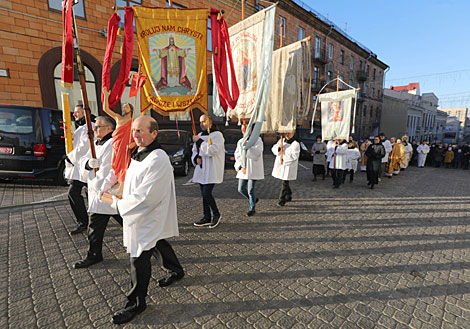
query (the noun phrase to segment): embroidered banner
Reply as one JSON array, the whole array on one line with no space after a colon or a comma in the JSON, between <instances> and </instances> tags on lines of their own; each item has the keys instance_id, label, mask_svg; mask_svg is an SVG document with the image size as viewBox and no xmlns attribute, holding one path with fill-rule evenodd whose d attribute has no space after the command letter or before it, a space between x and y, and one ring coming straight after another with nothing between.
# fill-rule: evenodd
<instances>
[{"instance_id":1,"label":"embroidered banner","mask_svg":"<svg viewBox=\"0 0 470 329\"><path fill-rule=\"evenodd\" d=\"M267 79L263 79L264 73L271 71L270 61L266 59L272 57L273 47L275 5L274 5L251 16L229 28L230 41L235 69L236 77L240 94L235 108L227 110L227 115L223 110L220 104L217 92L217 87L215 82L213 88L214 106L214 115L231 117L235 116L239 119L250 119L257 104L257 91L260 86L264 86L265 93L260 93L258 97L266 97L269 90L270 75Z\"/></svg>"},{"instance_id":2,"label":"embroidered banner","mask_svg":"<svg viewBox=\"0 0 470 329\"><path fill-rule=\"evenodd\" d=\"M143 71L148 77L142 89L141 96L142 114L151 108L166 116L171 112L183 111L196 107L207 113L207 74L206 70L207 60L207 21L210 10L204 9L193 10L170 8L150 8L133 6L134 11L139 49L139 60Z\"/></svg>"},{"instance_id":3,"label":"embroidered banner","mask_svg":"<svg viewBox=\"0 0 470 329\"><path fill-rule=\"evenodd\" d=\"M342 139L349 140L351 122L352 102L356 95L356 91L355 89L343 91L326 93L318 95L318 100L321 104L321 112L322 134L323 140Z\"/></svg>"},{"instance_id":4,"label":"embroidered banner","mask_svg":"<svg viewBox=\"0 0 470 329\"><path fill-rule=\"evenodd\" d=\"M262 128L262 132L274 132L285 133L295 131L298 118L306 118L311 108L310 104L312 76L311 63L310 40L307 38L274 51L272 67L271 88L269 95L265 121Z\"/></svg>"},{"instance_id":5,"label":"embroidered banner","mask_svg":"<svg viewBox=\"0 0 470 329\"><path fill-rule=\"evenodd\" d=\"M62 51L61 81L61 85L65 88L73 89L74 73L74 65L73 61L74 55L73 45L72 24L72 0L67 0L62 3L63 32Z\"/></svg>"}]
</instances>

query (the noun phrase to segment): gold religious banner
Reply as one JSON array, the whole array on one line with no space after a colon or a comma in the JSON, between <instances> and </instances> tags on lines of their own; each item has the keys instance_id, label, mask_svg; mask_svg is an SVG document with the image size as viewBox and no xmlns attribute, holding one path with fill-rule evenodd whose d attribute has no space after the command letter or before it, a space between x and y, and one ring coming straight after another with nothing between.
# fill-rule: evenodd
<instances>
[{"instance_id":1,"label":"gold religious banner","mask_svg":"<svg viewBox=\"0 0 470 329\"><path fill-rule=\"evenodd\" d=\"M142 113L151 108L164 115L169 115L169 113L183 111L197 107L204 112L207 112L208 97L206 64L207 42L207 21L210 10L204 9L192 10L186 9L133 7L135 18L139 51L139 58L142 70L148 77L141 91L141 99Z\"/></svg>"}]
</instances>

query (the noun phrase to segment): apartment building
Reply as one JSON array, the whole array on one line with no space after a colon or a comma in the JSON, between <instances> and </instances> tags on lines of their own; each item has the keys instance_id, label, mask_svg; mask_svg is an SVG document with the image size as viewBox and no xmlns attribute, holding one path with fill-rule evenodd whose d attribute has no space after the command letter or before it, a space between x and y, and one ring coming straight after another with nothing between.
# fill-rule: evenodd
<instances>
[{"instance_id":1,"label":"apartment building","mask_svg":"<svg viewBox=\"0 0 470 329\"><path fill-rule=\"evenodd\" d=\"M61 0L2 0L0 6L0 103L61 108L60 96L62 89L60 85L60 74L62 31ZM317 94L323 86L327 84L323 92L337 90L336 82L328 83L338 76L349 85L360 88L356 118L356 137L368 136L379 127L383 101L383 85L385 70L389 67L378 59L377 55L343 31L339 27L316 11L300 1L282 0L277 3L275 48L279 48L281 40L286 45L308 36L312 36L313 72L314 79L312 91ZM81 0L75 6L81 53L85 68L87 88L92 114L102 114L102 105L100 99L102 64L106 47L107 23L113 12L112 6L139 5L165 7L169 6L168 0ZM174 7L195 8L216 8L225 10L225 19L230 27L242 19L241 3L234 0L180 0L173 2ZM275 2L256 0L245 2L245 17L249 16ZM120 66L119 50L123 42L118 38L113 56L113 65L111 72L112 83L117 77ZM72 103L80 102L80 92L77 76L72 96ZM137 45L134 45L134 58L131 71L138 72ZM163 117L154 113L157 119L167 121L175 118ZM208 64L210 64L210 36L208 42ZM212 84L212 76L208 65L208 82ZM122 102L127 102L128 91L125 91ZM345 84L340 84L338 89L346 89ZM183 120L190 120L187 115Z\"/></svg>"}]
</instances>

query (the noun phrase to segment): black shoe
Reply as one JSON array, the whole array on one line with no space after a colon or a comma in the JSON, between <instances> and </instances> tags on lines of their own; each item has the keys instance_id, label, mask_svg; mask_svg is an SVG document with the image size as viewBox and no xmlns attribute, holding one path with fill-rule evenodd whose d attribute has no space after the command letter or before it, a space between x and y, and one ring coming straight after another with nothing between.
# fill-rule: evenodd
<instances>
[{"instance_id":1,"label":"black shoe","mask_svg":"<svg viewBox=\"0 0 470 329\"><path fill-rule=\"evenodd\" d=\"M87 229L87 226L78 225L76 229L70 232L71 235L75 235L83 232Z\"/></svg>"},{"instance_id":2,"label":"black shoe","mask_svg":"<svg viewBox=\"0 0 470 329\"><path fill-rule=\"evenodd\" d=\"M184 273L185 272L181 273L172 272L170 275L158 281L158 285L161 287L165 287L171 285L172 283L181 279L184 277Z\"/></svg>"},{"instance_id":3,"label":"black shoe","mask_svg":"<svg viewBox=\"0 0 470 329\"><path fill-rule=\"evenodd\" d=\"M138 307L136 306L127 307L124 309L115 313L112 318L112 322L115 324L123 324L129 322L137 315L143 312L146 308L146 304L144 304Z\"/></svg>"},{"instance_id":4,"label":"black shoe","mask_svg":"<svg viewBox=\"0 0 470 329\"><path fill-rule=\"evenodd\" d=\"M279 201L278 205L282 207L285 206L285 201Z\"/></svg>"},{"instance_id":5,"label":"black shoe","mask_svg":"<svg viewBox=\"0 0 470 329\"><path fill-rule=\"evenodd\" d=\"M77 269L82 268L86 268L97 263L101 262L103 259L102 257L88 258L88 257L83 260L79 262L75 263L74 268Z\"/></svg>"},{"instance_id":6,"label":"black shoe","mask_svg":"<svg viewBox=\"0 0 470 329\"><path fill-rule=\"evenodd\" d=\"M256 198L255 203L256 205L259 201L259 198Z\"/></svg>"},{"instance_id":7,"label":"black shoe","mask_svg":"<svg viewBox=\"0 0 470 329\"><path fill-rule=\"evenodd\" d=\"M367 184L369 187L371 184L371 182L369 180Z\"/></svg>"},{"instance_id":8,"label":"black shoe","mask_svg":"<svg viewBox=\"0 0 470 329\"><path fill-rule=\"evenodd\" d=\"M289 202L292 201L292 197L291 196L287 196L285 202Z\"/></svg>"},{"instance_id":9,"label":"black shoe","mask_svg":"<svg viewBox=\"0 0 470 329\"><path fill-rule=\"evenodd\" d=\"M211 220L209 219L203 218L198 221L194 223L194 226L200 227L204 226L208 226L211 225Z\"/></svg>"},{"instance_id":10,"label":"black shoe","mask_svg":"<svg viewBox=\"0 0 470 329\"><path fill-rule=\"evenodd\" d=\"M218 226L220 222L221 217L220 213L219 215L214 215L212 220L209 226L209 228L214 228Z\"/></svg>"},{"instance_id":11,"label":"black shoe","mask_svg":"<svg viewBox=\"0 0 470 329\"><path fill-rule=\"evenodd\" d=\"M249 210L246 215L250 217L251 216L252 216L256 213L255 210Z\"/></svg>"},{"instance_id":12,"label":"black shoe","mask_svg":"<svg viewBox=\"0 0 470 329\"><path fill-rule=\"evenodd\" d=\"M374 184L371 184L370 187L370 189L374 189Z\"/></svg>"}]
</instances>

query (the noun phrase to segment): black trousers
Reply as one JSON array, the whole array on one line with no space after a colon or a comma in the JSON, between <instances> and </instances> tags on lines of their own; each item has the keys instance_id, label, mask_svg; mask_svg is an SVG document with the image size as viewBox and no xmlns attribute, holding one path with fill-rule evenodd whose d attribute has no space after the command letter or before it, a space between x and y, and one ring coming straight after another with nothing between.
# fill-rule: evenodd
<instances>
[{"instance_id":1,"label":"black trousers","mask_svg":"<svg viewBox=\"0 0 470 329\"><path fill-rule=\"evenodd\" d=\"M102 245L103 241L104 233L108 224L110 217L114 218L118 224L122 226L123 222L121 216L117 215L102 214L96 213L92 213L89 218L88 233L89 248L88 253L88 258L102 258Z\"/></svg>"},{"instance_id":2,"label":"black trousers","mask_svg":"<svg viewBox=\"0 0 470 329\"><path fill-rule=\"evenodd\" d=\"M88 216L83 196L82 195L82 189L87 186L87 184L77 180L72 180L68 192L68 197L70 205L79 225L82 226L88 226Z\"/></svg>"},{"instance_id":3,"label":"black trousers","mask_svg":"<svg viewBox=\"0 0 470 329\"><path fill-rule=\"evenodd\" d=\"M281 189L279 199L279 201L285 202L291 200L292 198L292 190L290 189L289 182L288 180L282 180L281 183Z\"/></svg>"},{"instance_id":4,"label":"black trousers","mask_svg":"<svg viewBox=\"0 0 470 329\"><path fill-rule=\"evenodd\" d=\"M336 169L332 169L333 186L338 187L341 185L344 173L344 170Z\"/></svg>"},{"instance_id":5,"label":"black trousers","mask_svg":"<svg viewBox=\"0 0 470 329\"><path fill-rule=\"evenodd\" d=\"M212 219L212 213L214 216L219 216L220 214L216 204L216 202L212 194L212 191L215 185L216 184L200 184L200 189L203 200L203 206L204 218L210 220Z\"/></svg>"},{"instance_id":6,"label":"black trousers","mask_svg":"<svg viewBox=\"0 0 470 329\"><path fill-rule=\"evenodd\" d=\"M132 303L138 306L145 303L145 298L147 295L149 282L151 275L151 256L157 251L162 258L163 266L178 273L184 273L182 268L171 245L166 240L162 239L157 242L155 247L149 250L144 251L139 257L130 257L131 275L131 282L132 286L131 289L127 295L128 300Z\"/></svg>"},{"instance_id":7,"label":"black trousers","mask_svg":"<svg viewBox=\"0 0 470 329\"><path fill-rule=\"evenodd\" d=\"M348 174L350 177L350 181L352 182L354 178L354 170L352 169L348 170L345 170L343 175L342 182L344 183L347 177Z\"/></svg>"}]
</instances>

